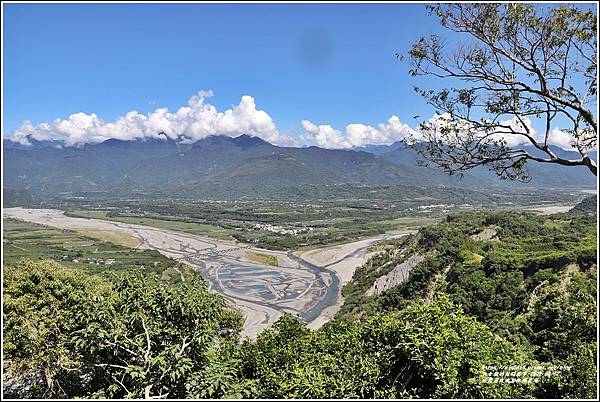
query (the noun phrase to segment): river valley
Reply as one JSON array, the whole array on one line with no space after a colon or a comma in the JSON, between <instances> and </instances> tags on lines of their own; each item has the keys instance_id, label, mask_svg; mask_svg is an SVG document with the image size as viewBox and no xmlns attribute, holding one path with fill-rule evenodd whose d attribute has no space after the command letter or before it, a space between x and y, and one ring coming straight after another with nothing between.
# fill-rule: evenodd
<instances>
[{"instance_id":1,"label":"river valley","mask_svg":"<svg viewBox=\"0 0 600 402\"><path fill-rule=\"evenodd\" d=\"M231 306L244 314L245 320L242 336L253 336L274 322L285 313L293 314L313 328L317 328L331 319L344 302L340 290L351 278L356 268L364 263L372 255L367 251L373 244L391 238L405 235L410 232L378 236L349 243L301 252L266 250L232 240L224 240L140 225L96 219L65 216L64 212L56 209L40 209L6 208L3 216L66 230L89 230L119 233L136 239L141 249L154 249L166 256L190 265L202 275L210 289L222 295ZM276 265L257 262L252 256L258 254L276 258Z\"/></svg>"}]
</instances>

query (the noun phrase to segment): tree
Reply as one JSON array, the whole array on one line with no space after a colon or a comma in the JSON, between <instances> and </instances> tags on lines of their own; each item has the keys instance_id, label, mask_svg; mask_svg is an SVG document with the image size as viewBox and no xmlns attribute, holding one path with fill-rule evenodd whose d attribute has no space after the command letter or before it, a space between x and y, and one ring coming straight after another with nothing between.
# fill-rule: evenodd
<instances>
[{"instance_id":1,"label":"tree","mask_svg":"<svg viewBox=\"0 0 600 402\"><path fill-rule=\"evenodd\" d=\"M228 351L237 345L242 319L240 314L226 309L224 300L208 290L199 276L173 284L161 281L157 275L120 274L110 281L71 270L51 261L32 262L26 261L16 266L4 266L4 344L5 368L10 384L4 388L4 396L20 398L167 398L183 398L197 395L197 388L208 389L230 364ZM237 382L229 387L221 386L206 396L238 396L243 394L243 382L236 388Z\"/></svg>"},{"instance_id":2,"label":"tree","mask_svg":"<svg viewBox=\"0 0 600 402\"><path fill-rule=\"evenodd\" d=\"M486 365L528 364L535 361L525 350L492 333L486 325L467 315L443 294L428 304L421 303L412 305L403 310L367 316L358 321L333 321L316 331L307 328L291 315L285 315L270 328L260 333L255 341L247 340L240 348L240 377L257 383L255 398L311 398L315 399L334 398L469 398L524 397L533 394L532 384L493 383L486 380Z\"/></svg>"},{"instance_id":3,"label":"tree","mask_svg":"<svg viewBox=\"0 0 600 402\"><path fill-rule=\"evenodd\" d=\"M3 393L6 398L39 398L66 397L74 389L82 393L94 376L81 364L82 356L80 351L72 346L71 338L74 332L84 327L86 323L78 317L87 312L97 317L101 314L97 306L102 306L104 311L115 303L117 296L106 281L80 273L67 270L55 262L49 261L36 262L24 261L17 266L3 265L4 284L3 293L3 322L4 382ZM84 371L88 374L83 379L78 375ZM94 304L92 312L84 307Z\"/></svg>"},{"instance_id":4,"label":"tree","mask_svg":"<svg viewBox=\"0 0 600 402\"><path fill-rule=\"evenodd\" d=\"M199 276L174 284L165 284L155 275L124 275L114 286L114 290L119 296L119 303L101 320L94 320L92 316L85 327L74 333L74 343L81 350L83 361L94 366L100 372L102 380L92 397L129 398L181 398L187 396L187 385L191 380L202 381L202 374L212 362L210 356L230 342L236 342L242 322L239 314L225 309L225 302L220 296L210 293Z\"/></svg>"},{"instance_id":5,"label":"tree","mask_svg":"<svg viewBox=\"0 0 600 402\"><path fill-rule=\"evenodd\" d=\"M406 139L407 144L417 150L425 165L432 163L450 174L460 174L479 166L486 166L504 179L528 181L527 162L532 161L570 166L585 166L597 176L597 164L587 153L597 146L597 122L595 113L597 98L597 51L596 12L568 5L548 8L527 4L505 4L481 3L476 4L444 4L428 6L429 12L439 18L442 27L470 38L451 49L447 40L436 34L422 38L412 45L409 55L412 62L410 73L414 76L432 76L452 82L453 88L437 90L414 89L438 111L432 119L421 123L419 132ZM563 143L568 141L581 157L572 159L559 155L550 147L552 136L560 136ZM544 127L541 133L536 133L532 126L533 120Z\"/></svg>"}]
</instances>

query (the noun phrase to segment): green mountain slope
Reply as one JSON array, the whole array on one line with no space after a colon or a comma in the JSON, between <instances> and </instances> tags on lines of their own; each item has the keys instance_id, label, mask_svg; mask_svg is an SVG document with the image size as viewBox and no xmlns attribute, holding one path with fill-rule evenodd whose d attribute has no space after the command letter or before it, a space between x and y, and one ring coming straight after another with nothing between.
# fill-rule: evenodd
<instances>
[{"instance_id":1,"label":"green mountain slope","mask_svg":"<svg viewBox=\"0 0 600 402\"><path fill-rule=\"evenodd\" d=\"M180 143L169 140L128 141L110 140L77 148L43 143L29 149L4 145L4 187L11 190L26 190L36 199L64 196L86 196L121 197L130 195L212 197L277 197L295 187L307 185L337 185L341 184L446 187L501 190L511 187L483 169L467 174L462 180L440 171L415 165L413 151L397 147L385 152L383 146L372 152L360 150L334 150L315 147L297 148L275 146L258 138L244 135L235 138L224 136L211 136L192 144ZM594 185L589 177L550 174L548 180L542 181L543 187L585 186ZM544 166L537 174L545 177L554 167Z\"/></svg>"},{"instance_id":2,"label":"green mountain slope","mask_svg":"<svg viewBox=\"0 0 600 402\"><path fill-rule=\"evenodd\" d=\"M336 317L340 320L354 320L377 313L402 310L415 302L430 303L442 294L463 308L466 314L489 326L494 332L516 345L526 345L539 361L572 367L563 384L548 386L538 391L541 398L559 395L592 395L595 389L596 311L597 243L596 218L578 214L539 215L503 212L499 213L470 213L451 215L442 223L422 229L414 236L380 245L377 254L366 264L357 270L352 280L343 290L345 304Z\"/></svg>"}]
</instances>

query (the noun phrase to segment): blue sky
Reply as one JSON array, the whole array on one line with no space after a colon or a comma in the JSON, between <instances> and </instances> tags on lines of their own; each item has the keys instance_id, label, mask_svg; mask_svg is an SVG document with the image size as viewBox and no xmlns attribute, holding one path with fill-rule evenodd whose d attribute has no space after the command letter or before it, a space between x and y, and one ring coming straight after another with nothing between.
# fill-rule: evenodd
<instances>
[{"instance_id":1,"label":"blue sky","mask_svg":"<svg viewBox=\"0 0 600 402\"><path fill-rule=\"evenodd\" d=\"M259 135L272 142L298 145L315 143L330 147L346 147L368 143L389 143L416 123L412 116L429 117L434 112L412 89L415 84L429 89L441 85L427 78L409 76L409 63L395 58L395 52L405 52L422 36L442 31L437 20L428 14L423 4L4 4L4 63L3 136L34 133L42 139L46 136L77 142L96 142L112 136L129 139L165 131L169 136L184 133L198 139L211 133L233 135L244 133ZM200 90L213 92L192 99ZM180 110L190 100L191 111ZM156 108L167 108L171 114L161 111ZM356 142L347 141L355 133Z\"/></svg>"},{"instance_id":2,"label":"blue sky","mask_svg":"<svg viewBox=\"0 0 600 402\"><path fill-rule=\"evenodd\" d=\"M275 5L198 4L178 5L157 4L135 5L5 4L4 25L4 134L13 131L26 119L36 124L78 112L95 113L104 120L112 120L131 110L147 113L157 107L167 107L172 111L184 105L191 96L201 89L215 92L209 102L222 110L238 104L242 95L253 96L258 107L270 115L280 131L301 131L301 119L342 127L351 122L373 124L384 122L393 114L410 123L413 115L423 113L424 104L411 90L415 80L407 75L408 65L395 59L394 52L406 50L415 39L436 29L435 19L426 13L425 6L420 4L354 5L301 4Z\"/></svg>"}]
</instances>

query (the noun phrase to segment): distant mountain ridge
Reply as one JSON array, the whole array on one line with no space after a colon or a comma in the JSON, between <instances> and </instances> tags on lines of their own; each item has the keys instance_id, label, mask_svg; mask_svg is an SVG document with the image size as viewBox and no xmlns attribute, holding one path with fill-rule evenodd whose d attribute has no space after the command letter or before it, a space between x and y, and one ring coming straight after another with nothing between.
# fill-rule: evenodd
<instances>
[{"instance_id":1,"label":"distant mountain ridge","mask_svg":"<svg viewBox=\"0 0 600 402\"><path fill-rule=\"evenodd\" d=\"M557 164L541 163L530 160L527 164L527 169L532 179L528 185L535 187L548 188L579 187L596 187L595 177L591 175L589 169L583 166L566 168ZM407 148L401 141L388 145L372 145L354 149L363 150L376 154L387 160L399 165L415 165L418 158L416 150ZM484 185L493 177L486 167L479 167L472 170L461 179L447 175L445 178L439 177L449 185L464 185L475 186ZM577 152L565 150L559 147L550 145L550 149L558 156L567 159L577 159L581 157ZM541 157L548 157L543 152L531 145L527 145L521 148L534 155ZM502 181L505 186L514 187L521 187L525 184L517 182ZM589 154L591 158L597 161L597 152L592 150Z\"/></svg>"},{"instance_id":2,"label":"distant mountain ridge","mask_svg":"<svg viewBox=\"0 0 600 402\"><path fill-rule=\"evenodd\" d=\"M242 135L237 137L211 136L193 143L178 142L166 139L157 139L124 141L115 139L79 147L67 147L62 144L39 142L27 147L4 140L4 187L13 190L26 190L37 198L94 193L103 193L121 196L132 194L158 194L191 197L214 197L231 196L267 197L298 185L335 185L349 183L360 185L423 186L478 188L501 188L524 185L498 181L496 176L484 169L468 173L461 179L436 170L415 165L416 152L399 143L348 150L325 149L314 146L300 148L276 146L257 137ZM554 173L556 166L532 166L540 179L531 186L546 187L595 187L595 178L584 169L558 167L561 174Z\"/></svg>"}]
</instances>

